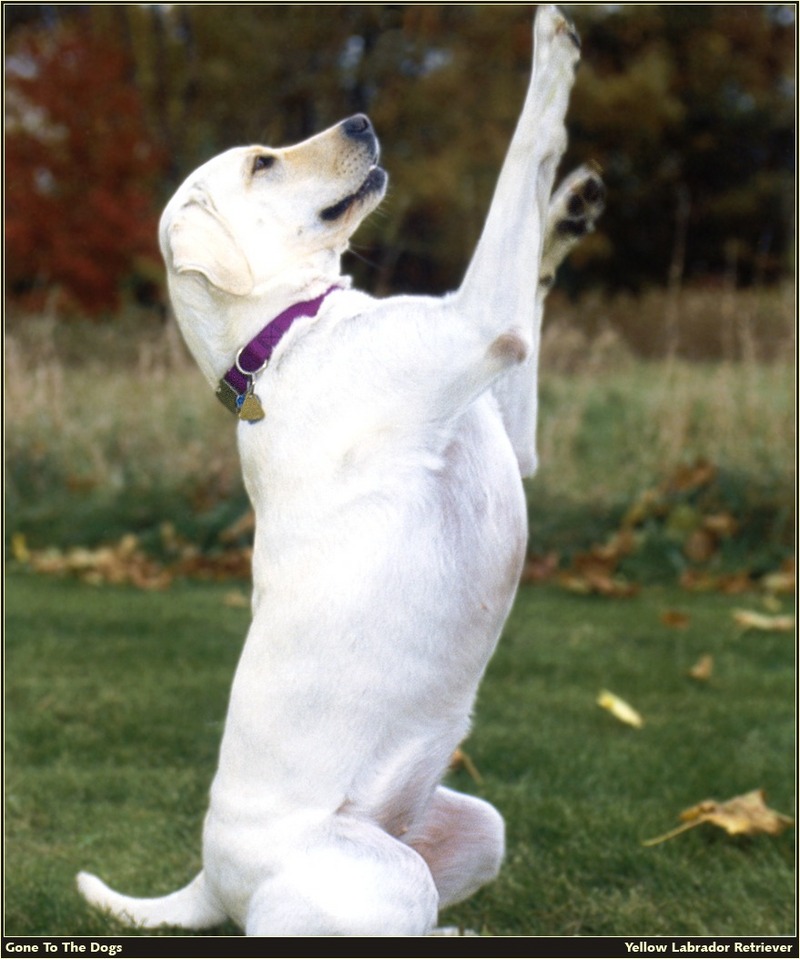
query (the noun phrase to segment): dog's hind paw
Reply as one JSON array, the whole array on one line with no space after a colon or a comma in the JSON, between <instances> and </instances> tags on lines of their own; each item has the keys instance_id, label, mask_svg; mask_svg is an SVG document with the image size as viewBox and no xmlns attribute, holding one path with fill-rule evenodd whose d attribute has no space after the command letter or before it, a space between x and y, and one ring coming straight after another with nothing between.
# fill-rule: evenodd
<instances>
[{"instance_id":1,"label":"dog's hind paw","mask_svg":"<svg viewBox=\"0 0 800 959\"><path fill-rule=\"evenodd\" d=\"M547 288L552 285L556 270L566 256L582 237L592 232L605 206L606 190L597 168L585 164L572 172L561 184L552 196L548 210L543 249L540 283Z\"/></svg>"}]
</instances>

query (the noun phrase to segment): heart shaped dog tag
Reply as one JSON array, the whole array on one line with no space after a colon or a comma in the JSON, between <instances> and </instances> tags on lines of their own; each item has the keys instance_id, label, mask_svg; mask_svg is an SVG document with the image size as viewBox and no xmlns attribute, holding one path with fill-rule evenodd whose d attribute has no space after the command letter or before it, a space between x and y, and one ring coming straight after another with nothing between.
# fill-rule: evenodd
<instances>
[{"instance_id":1,"label":"heart shaped dog tag","mask_svg":"<svg viewBox=\"0 0 800 959\"><path fill-rule=\"evenodd\" d=\"M264 418L265 414L259 398L254 393L250 392L245 395L239 409L238 415L240 419L250 422L255 422Z\"/></svg>"}]
</instances>

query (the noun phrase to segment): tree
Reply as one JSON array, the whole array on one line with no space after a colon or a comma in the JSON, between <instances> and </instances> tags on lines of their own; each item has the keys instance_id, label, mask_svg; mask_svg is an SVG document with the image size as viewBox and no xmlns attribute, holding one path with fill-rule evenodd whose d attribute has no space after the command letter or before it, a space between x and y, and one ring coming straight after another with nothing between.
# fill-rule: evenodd
<instances>
[{"instance_id":1,"label":"tree","mask_svg":"<svg viewBox=\"0 0 800 959\"><path fill-rule=\"evenodd\" d=\"M607 285L633 287L666 282L678 252L687 278L727 273L740 282L777 278L785 269L793 235L794 125L794 13L789 5L725 4L691 5L622 5L612 12L598 7L577 7L586 56L579 72L570 113L571 142L568 160L593 155L604 168L610 197L602 228L611 252L600 268Z\"/></svg>"},{"instance_id":2,"label":"tree","mask_svg":"<svg viewBox=\"0 0 800 959\"><path fill-rule=\"evenodd\" d=\"M185 175L210 156L232 145L255 141L277 146L297 141L357 111L369 112L380 137L391 184L382 215L369 219L354 238L359 260L347 264L359 285L380 293L411 290L436 293L456 287L475 244L521 104L530 66L532 6L516 4L91 4L25 6L27 21L10 24L7 67L11 119L8 142L9 261L16 290L57 281L67 288L65 269L54 272L55 252L47 252L47 270L39 264L49 243L71 253L78 249L66 202L56 205L50 192L66 197L103 181L106 151L127 157L126 183L142 207L136 219L152 243L153 213L143 211L149 202L160 206ZM792 4L566 4L583 38L584 55L569 111L570 144L564 169L593 157L603 167L610 198L598 232L581 244L561 280L576 292L589 285L636 288L724 274L742 284L780 277L788 269L793 240L794 118L794 14ZM85 65L75 74L52 62L70 23ZM73 163L73 142L93 143L92 157ZM118 252L125 231L112 226L103 247ZM125 117L111 144L102 129L117 115ZM97 298L84 261L82 290L85 301ZM34 52L17 53L22 39L39 31ZM113 57L118 66L95 69L90 61ZM63 221L68 241L57 240L53 228ZM36 224L47 226L46 236L31 236ZM106 276L120 278L126 267L120 266ZM44 75L56 78L45 90ZM60 89L71 91L56 104Z\"/></svg>"},{"instance_id":3,"label":"tree","mask_svg":"<svg viewBox=\"0 0 800 959\"><path fill-rule=\"evenodd\" d=\"M122 281L138 269L146 274L158 263L155 187L163 161L146 129L138 93L130 81L129 62L118 43L95 34L83 19L74 19L49 30L23 28L16 31L6 55L6 238L8 291L14 300L33 306L55 296L62 307L76 307L93 314L117 307Z\"/></svg>"}]
</instances>

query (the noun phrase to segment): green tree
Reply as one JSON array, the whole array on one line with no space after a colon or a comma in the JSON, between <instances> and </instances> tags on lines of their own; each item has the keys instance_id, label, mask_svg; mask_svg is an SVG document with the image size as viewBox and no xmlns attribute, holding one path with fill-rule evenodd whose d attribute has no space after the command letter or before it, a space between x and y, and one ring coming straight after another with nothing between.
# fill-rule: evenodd
<instances>
[{"instance_id":1,"label":"green tree","mask_svg":"<svg viewBox=\"0 0 800 959\"><path fill-rule=\"evenodd\" d=\"M793 9L788 5L618 5L615 13L579 8L586 57L576 85L571 112L571 159L590 153L603 165L611 196L602 228L611 245L610 257L600 267L608 284L634 286L667 281L677 254L688 277L734 271L742 282L775 277L783 271L792 241L794 156L794 48Z\"/></svg>"}]
</instances>

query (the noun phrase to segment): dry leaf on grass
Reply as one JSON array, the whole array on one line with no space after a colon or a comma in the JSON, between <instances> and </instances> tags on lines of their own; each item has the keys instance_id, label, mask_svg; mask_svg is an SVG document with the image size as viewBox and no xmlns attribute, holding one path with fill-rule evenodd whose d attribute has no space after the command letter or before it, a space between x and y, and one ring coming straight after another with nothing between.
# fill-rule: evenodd
<instances>
[{"instance_id":1,"label":"dry leaf on grass","mask_svg":"<svg viewBox=\"0 0 800 959\"><path fill-rule=\"evenodd\" d=\"M53 548L39 551L25 550L25 562L34 572L55 575L72 575L91 585L109 584L118 585L132 585L137 588L148 590L166 589L170 584L173 578L159 563L149 558L140 547L138 539L134 534L126 534L115 544L95 548L75 547L63 551ZM15 548L17 557L21 555L22 546L18 544Z\"/></svg>"},{"instance_id":2,"label":"dry leaf on grass","mask_svg":"<svg viewBox=\"0 0 800 959\"><path fill-rule=\"evenodd\" d=\"M769 573L762 577L760 584L765 591L770 594L791 594L795 592L796 585L795 578L795 564L793 559L789 558L784 562L779 570Z\"/></svg>"},{"instance_id":3,"label":"dry leaf on grass","mask_svg":"<svg viewBox=\"0 0 800 959\"><path fill-rule=\"evenodd\" d=\"M614 694L604 689L599 695L597 700L597 704L608 711L620 721L636 728L640 728L644 725L644 721L641 715L632 707L626 702Z\"/></svg>"},{"instance_id":4,"label":"dry leaf on grass","mask_svg":"<svg viewBox=\"0 0 800 959\"><path fill-rule=\"evenodd\" d=\"M713 670L713 658L710 654L705 654L688 670L688 675L695 680L702 682L706 682L710 680Z\"/></svg>"},{"instance_id":5,"label":"dry leaf on grass","mask_svg":"<svg viewBox=\"0 0 800 959\"><path fill-rule=\"evenodd\" d=\"M754 581L749 572L745 571L723 574L714 574L707 570L693 569L686 569L681 575L679 579L681 587L694 592L703 592L714 591L729 595L736 595L751 591L754 587Z\"/></svg>"},{"instance_id":6,"label":"dry leaf on grass","mask_svg":"<svg viewBox=\"0 0 800 959\"><path fill-rule=\"evenodd\" d=\"M227 592L223 598L223 602L225 606L233 608L247 608L250 604L250 599L245 593L240 590L233 590L228 592Z\"/></svg>"},{"instance_id":7,"label":"dry leaf on grass","mask_svg":"<svg viewBox=\"0 0 800 959\"><path fill-rule=\"evenodd\" d=\"M688 491L698 489L709 485L715 480L718 474L717 467L708 460L701 458L690 464L679 464L664 484L664 488L668 491Z\"/></svg>"},{"instance_id":8,"label":"dry leaf on grass","mask_svg":"<svg viewBox=\"0 0 800 959\"><path fill-rule=\"evenodd\" d=\"M528 555L522 575L522 583L539 583L550 582L558 572L560 559L557 553L552 552L542 555Z\"/></svg>"},{"instance_id":9,"label":"dry leaf on grass","mask_svg":"<svg viewBox=\"0 0 800 959\"><path fill-rule=\"evenodd\" d=\"M222 543L232 543L240 539L245 538L252 540L255 528L255 513L251 510L250 509L235 522L229 526L219 534L219 538Z\"/></svg>"},{"instance_id":10,"label":"dry leaf on grass","mask_svg":"<svg viewBox=\"0 0 800 959\"><path fill-rule=\"evenodd\" d=\"M181 542L166 526L162 531L162 540L166 546L177 549L178 554L172 562L166 564L147 554L140 544L138 537L132 534L125 535L116 543L92 548L74 547L64 550L56 548L33 550L27 546L24 536L19 533L12 541L12 549L15 560L25 564L31 571L42 574L75 576L89 585L128 585L145 590L160 590L168 588L177 577L222 581L230 579L250 579L252 552L251 547L231 548L212 554L203 554L193 544Z\"/></svg>"},{"instance_id":11,"label":"dry leaf on grass","mask_svg":"<svg viewBox=\"0 0 800 959\"><path fill-rule=\"evenodd\" d=\"M672 628L680 629L688 627L690 620L689 614L674 610L668 610L661 614L661 620L662 624Z\"/></svg>"},{"instance_id":12,"label":"dry leaf on grass","mask_svg":"<svg viewBox=\"0 0 800 959\"><path fill-rule=\"evenodd\" d=\"M27 544L26 538L24 534L17 532L12 535L11 540L11 550L13 558L18 562L27 564L30 560L30 553Z\"/></svg>"},{"instance_id":13,"label":"dry leaf on grass","mask_svg":"<svg viewBox=\"0 0 800 959\"><path fill-rule=\"evenodd\" d=\"M793 631L795 623L794 617L790 615L767 615L755 611L738 609L733 611L733 618L737 624L745 629L753 629L763 631Z\"/></svg>"},{"instance_id":14,"label":"dry leaf on grass","mask_svg":"<svg viewBox=\"0 0 800 959\"><path fill-rule=\"evenodd\" d=\"M735 535L739 528L739 524L735 517L729 513L725 512L716 513L704 516L702 522L703 528L710 533L718 537L723 538L731 537Z\"/></svg>"},{"instance_id":15,"label":"dry leaf on grass","mask_svg":"<svg viewBox=\"0 0 800 959\"><path fill-rule=\"evenodd\" d=\"M612 576L598 571L576 573L572 571L566 571L559 577L558 581L563 588L575 593L585 595L594 594L610 598L627 598L636 595L639 590L638 586L621 578Z\"/></svg>"},{"instance_id":16,"label":"dry leaf on grass","mask_svg":"<svg viewBox=\"0 0 800 959\"><path fill-rule=\"evenodd\" d=\"M778 835L794 824L792 819L767 807L765 803L765 794L763 790L757 789L722 803L712 800L706 800L680 813L682 825L661 836L643 842L644 846L653 846L664 842L682 833L705 823L709 823L723 829L730 835L754 835L759 834Z\"/></svg>"},{"instance_id":17,"label":"dry leaf on grass","mask_svg":"<svg viewBox=\"0 0 800 959\"><path fill-rule=\"evenodd\" d=\"M464 769L476 783L482 783L482 777L468 754L459 746L453 754L451 758L450 766L452 770Z\"/></svg>"}]
</instances>

